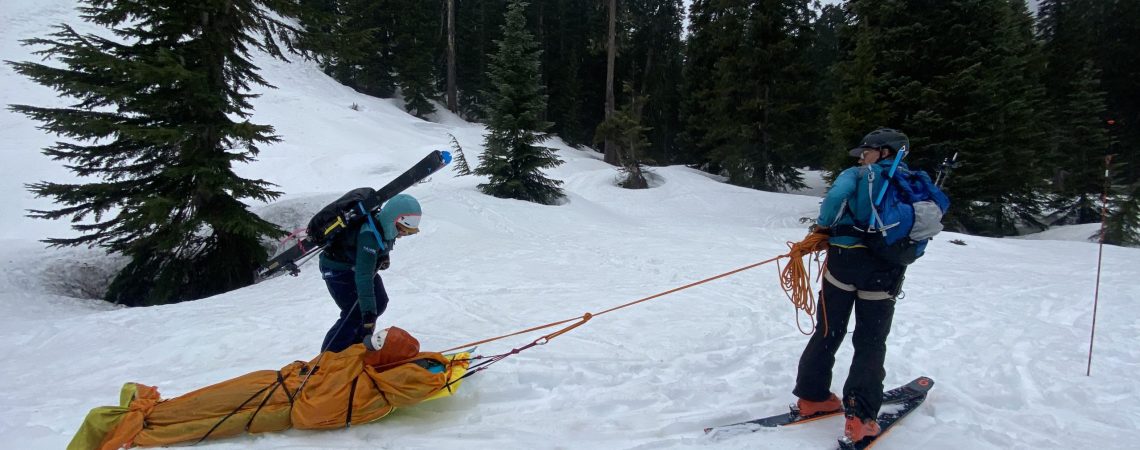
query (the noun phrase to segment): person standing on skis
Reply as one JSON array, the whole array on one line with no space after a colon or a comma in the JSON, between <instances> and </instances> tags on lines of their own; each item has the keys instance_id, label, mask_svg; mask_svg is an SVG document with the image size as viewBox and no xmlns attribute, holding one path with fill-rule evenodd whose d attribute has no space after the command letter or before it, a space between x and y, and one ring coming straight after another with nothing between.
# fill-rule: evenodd
<instances>
[{"instance_id":1,"label":"person standing on skis","mask_svg":"<svg viewBox=\"0 0 1140 450\"><path fill-rule=\"evenodd\" d=\"M400 194L389 199L375 215L361 224L358 231L348 230L320 254L319 267L330 294L340 309L340 316L327 333L322 346L322 351L340 352L354 344L363 342L371 351L376 318L384 312L389 300L378 271L388 269L390 262L389 255L397 238L418 233L422 207L415 198L406 194Z\"/></svg>"},{"instance_id":2,"label":"person standing on skis","mask_svg":"<svg viewBox=\"0 0 1140 450\"><path fill-rule=\"evenodd\" d=\"M904 277L905 267L885 261L871 253L862 238L875 213L872 196L880 191L887 180L893 160L900 151L909 151L909 141L905 134L895 129L881 128L867 134L858 146L850 150L850 156L859 157L860 165L845 170L838 176L822 203L817 221L811 231L829 234L829 247L819 302L816 328L800 358L794 394L798 397L797 408L802 417L843 410L846 416L845 436L854 443L878 435L881 430L876 420L882 401L886 339L890 330L896 302ZM856 319L852 340L855 352L843 390L843 401L830 391L835 355L845 336L852 310ZM900 162L900 169L907 168Z\"/></svg>"}]
</instances>

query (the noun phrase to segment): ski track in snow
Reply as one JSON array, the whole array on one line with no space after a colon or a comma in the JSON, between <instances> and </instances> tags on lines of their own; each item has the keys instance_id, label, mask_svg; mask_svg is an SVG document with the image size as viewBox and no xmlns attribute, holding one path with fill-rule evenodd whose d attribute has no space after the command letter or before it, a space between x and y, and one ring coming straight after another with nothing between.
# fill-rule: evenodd
<instances>
[{"instance_id":1,"label":"ski track in snow","mask_svg":"<svg viewBox=\"0 0 1140 450\"><path fill-rule=\"evenodd\" d=\"M334 431L292 431L207 442L196 447L209 449L490 448L658 449L663 448L833 448L842 430L842 418L718 439L703 436L702 428L781 412L790 402L799 354L807 340L796 327L811 328L778 288L776 264L768 265L597 317L568 334L504 360L465 382L456 396L403 409L377 423ZM805 234L800 217L815 217L819 198L752 191L716 182L687 167L655 167L656 187L632 192L613 186L618 175L593 152L570 149L556 138L548 142L567 163L548 174L565 182L567 204L546 206L482 196L477 177L455 177L449 169L408 190L425 205L423 232L399 241L384 279L392 300L379 325L398 325L418 336L424 349L437 350L606 309L779 255ZM1092 377L1085 377L1097 246L1082 241L1088 228L1044 232L1038 239L994 239L944 233L910 270L888 343L887 386L927 374L938 382L927 401L878 445L877 449L942 449L1131 448L1140 435L1140 394L1133 379L1140 370L1140 305L1136 277L1140 251L1106 246ZM80 298L71 279L96 276L122 263L93 249L46 250L35 240L67 233L67 224L24 219L25 209L51 206L23 191L23 184L43 179L69 180L70 175L36 151L55 140L36 131L35 124L6 110L0 113L0 151L10 163L1 168L5 198L0 215L7 225L0 233L0 376L10 387L0 403L0 433L7 448L64 448L90 408L115 403L122 382L154 384L169 398L255 370L279 367L313 357L337 312L312 262L299 277L284 276L235 292L184 304L128 309ZM285 227L301 226L323 204L355 186L381 184L433 149L448 149L449 133L458 138L472 167L478 163L484 128L439 111L429 123L404 114L397 100L368 98L339 85L299 58L289 64L259 56L255 61L277 90L260 90L253 122L273 124L284 142L264 148L257 162L235 168L240 175L275 182L286 195L274 204L250 206ZM42 35L56 22L76 23L72 2L9 0L0 23L0 60L32 59L14 40ZM65 100L19 76L0 65L0 104L65 105ZM480 355L503 353L539 337L534 333L479 346ZM839 351L832 390L841 390L851 356L849 343Z\"/></svg>"}]
</instances>

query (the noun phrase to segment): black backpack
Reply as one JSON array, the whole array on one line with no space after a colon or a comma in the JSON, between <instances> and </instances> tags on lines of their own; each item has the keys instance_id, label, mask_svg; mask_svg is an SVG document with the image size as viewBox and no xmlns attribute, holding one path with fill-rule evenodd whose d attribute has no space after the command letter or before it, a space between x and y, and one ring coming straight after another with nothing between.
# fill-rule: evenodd
<instances>
[{"instance_id":1,"label":"black backpack","mask_svg":"<svg viewBox=\"0 0 1140 450\"><path fill-rule=\"evenodd\" d=\"M367 215L373 213L381 207L375 189L368 187L363 187L349 191L341 197L324 207L311 218L307 228L307 235L314 244L325 247L326 254L339 260L346 261L346 253L352 251L355 245L356 235L361 225L367 221Z\"/></svg>"}]
</instances>

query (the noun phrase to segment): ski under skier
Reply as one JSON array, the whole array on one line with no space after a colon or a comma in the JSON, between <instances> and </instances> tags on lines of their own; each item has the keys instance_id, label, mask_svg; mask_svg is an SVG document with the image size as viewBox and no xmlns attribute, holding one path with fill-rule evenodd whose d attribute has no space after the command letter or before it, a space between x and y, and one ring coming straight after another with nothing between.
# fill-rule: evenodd
<instances>
[{"instance_id":1,"label":"ski under skier","mask_svg":"<svg viewBox=\"0 0 1140 450\"><path fill-rule=\"evenodd\" d=\"M378 271L388 269L390 262L389 256L397 238L417 234L421 215L421 206L415 198L406 194L399 194L387 201L374 216L361 223L358 230L345 230L320 254L319 267L330 294L341 311L338 319L329 330L322 345L322 350L339 352L354 344L363 342L370 349L374 349L373 333L377 317L384 312L389 300Z\"/></svg>"},{"instance_id":2,"label":"ski under skier","mask_svg":"<svg viewBox=\"0 0 1140 450\"><path fill-rule=\"evenodd\" d=\"M897 296L901 290L906 267L885 261L871 253L861 236L863 230L868 230L874 213L872 196L882 189L892 165L892 160L901 149L909 149L909 138L897 130L883 128L868 133L856 148L850 150L851 156L860 158L860 165L843 171L837 178L821 205L819 217L811 231L830 234L829 247L819 302L816 329L800 358L795 390L800 417L843 410L846 416L845 435L853 443L880 434L880 427L876 420L883 400L884 365L886 350L886 339L890 330ZM855 351L843 392L843 401L830 392L835 355L847 332L849 319L853 310L856 320L852 341ZM899 169L906 169L900 161Z\"/></svg>"}]
</instances>

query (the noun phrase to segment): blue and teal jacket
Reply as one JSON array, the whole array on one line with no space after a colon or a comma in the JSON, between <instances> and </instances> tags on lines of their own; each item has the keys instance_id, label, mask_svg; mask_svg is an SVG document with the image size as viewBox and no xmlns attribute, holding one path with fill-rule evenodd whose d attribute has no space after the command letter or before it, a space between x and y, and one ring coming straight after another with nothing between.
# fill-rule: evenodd
<instances>
[{"instance_id":1,"label":"blue and teal jacket","mask_svg":"<svg viewBox=\"0 0 1140 450\"><path fill-rule=\"evenodd\" d=\"M358 232L348 234L320 254L319 265L322 272L331 271L353 271L358 296L357 300L362 314L377 313L376 301L373 280L382 263L394 246L397 235L396 220L402 215L418 215L423 212L416 198L406 194L398 194L389 199L379 211L360 226Z\"/></svg>"},{"instance_id":2,"label":"blue and teal jacket","mask_svg":"<svg viewBox=\"0 0 1140 450\"><path fill-rule=\"evenodd\" d=\"M355 235L346 236L345 247L349 249L355 248L355 251L331 252L321 252L319 259L319 266L322 273L329 271L353 271L356 285L359 305L362 314L377 313L376 299L373 282L373 277L377 274L381 262L394 246L394 240L384 240L381 234L370 224L364 222Z\"/></svg>"},{"instance_id":3,"label":"blue and teal jacket","mask_svg":"<svg viewBox=\"0 0 1140 450\"><path fill-rule=\"evenodd\" d=\"M832 228L845 225L866 229L872 221L874 197L878 195L887 179L894 158L892 157L868 166L859 166L846 169L837 177L822 203L816 224ZM857 236L831 236L828 244L841 247L854 247L863 246L862 240ZM897 171L907 170L906 164L900 161Z\"/></svg>"}]
</instances>

